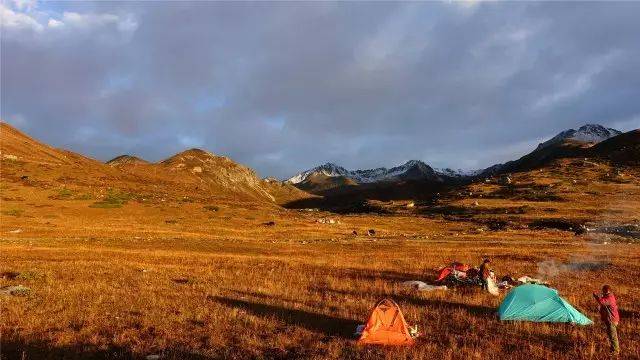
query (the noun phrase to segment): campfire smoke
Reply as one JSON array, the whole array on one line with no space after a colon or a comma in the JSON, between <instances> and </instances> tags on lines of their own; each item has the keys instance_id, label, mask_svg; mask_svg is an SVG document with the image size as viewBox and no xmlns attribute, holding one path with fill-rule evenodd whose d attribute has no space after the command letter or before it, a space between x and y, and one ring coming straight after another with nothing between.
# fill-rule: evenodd
<instances>
[{"instance_id":1,"label":"campfire smoke","mask_svg":"<svg viewBox=\"0 0 640 360\"><path fill-rule=\"evenodd\" d=\"M559 262L553 259L543 261L538 263L538 276L542 278L552 278L567 272L590 271L595 271L602 270L611 265L609 257L607 254L596 256L593 249L590 253L577 255L571 258L568 263Z\"/></svg>"}]
</instances>

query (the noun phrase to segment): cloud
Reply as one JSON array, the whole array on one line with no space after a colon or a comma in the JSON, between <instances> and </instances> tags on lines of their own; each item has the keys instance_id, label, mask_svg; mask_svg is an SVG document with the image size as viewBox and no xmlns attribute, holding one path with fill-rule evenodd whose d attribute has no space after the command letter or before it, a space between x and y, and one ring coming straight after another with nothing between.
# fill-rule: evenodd
<instances>
[{"instance_id":1,"label":"cloud","mask_svg":"<svg viewBox=\"0 0 640 360\"><path fill-rule=\"evenodd\" d=\"M15 31L20 31L29 30L37 32L41 32L44 28L37 20L30 16L24 13L16 12L11 9L0 3L0 17L2 20L2 25L3 31L6 31L10 34Z\"/></svg>"},{"instance_id":2,"label":"cloud","mask_svg":"<svg viewBox=\"0 0 640 360\"><path fill-rule=\"evenodd\" d=\"M640 86L639 3L586 3L577 8L574 4L525 2L423 3L284 3L166 2L159 4L136 2L47 2L24 5L10 3L1 9L11 21L2 40L2 117L11 122L11 114L21 114L23 130L56 146L66 147L105 160L126 152L157 161L187 147L198 146L256 168L261 175L286 176L329 160L351 168L390 166L416 157L439 167L476 168L522 156L541 140L565 129L592 122L627 129L640 126Z\"/></svg>"},{"instance_id":3,"label":"cloud","mask_svg":"<svg viewBox=\"0 0 640 360\"><path fill-rule=\"evenodd\" d=\"M37 6L37 1L33 0L10 0L9 3L13 6L11 7L15 8L20 11L30 11L36 8Z\"/></svg>"},{"instance_id":4,"label":"cloud","mask_svg":"<svg viewBox=\"0 0 640 360\"><path fill-rule=\"evenodd\" d=\"M48 21L47 26L50 28L57 28L62 27L66 24L64 22L51 18Z\"/></svg>"},{"instance_id":5,"label":"cloud","mask_svg":"<svg viewBox=\"0 0 640 360\"><path fill-rule=\"evenodd\" d=\"M87 14L82 14L74 12L69 12L65 11L59 21L53 20L58 23L67 26L80 29L86 29L109 26L115 26L119 31L126 32L136 31L138 24L133 15L124 16L120 16L112 14L95 14L91 13Z\"/></svg>"},{"instance_id":6,"label":"cloud","mask_svg":"<svg viewBox=\"0 0 640 360\"><path fill-rule=\"evenodd\" d=\"M550 93L545 95L536 101L533 105L533 111L538 110L541 108L550 107L560 102L575 98L591 88L593 79L600 73L608 68L614 62L615 58L619 53L614 51L591 60L585 65L583 70L573 74L560 74L553 80L556 85L554 90Z\"/></svg>"},{"instance_id":7,"label":"cloud","mask_svg":"<svg viewBox=\"0 0 640 360\"><path fill-rule=\"evenodd\" d=\"M6 4L0 4L0 14L2 18L2 26L9 36L14 37L23 41L28 41L28 37L19 38L24 35L25 31L34 33L42 37L51 36L52 32L58 32L63 30L74 31L92 31L99 30L110 27L115 27L119 32L128 33L134 32L138 26L136 18L131 14L126 14L122 15L107 13L81 13L70 11L64 11L61 15L40 9L37 2L33 1L14 0Z\"/></svg>"}]
</instances>

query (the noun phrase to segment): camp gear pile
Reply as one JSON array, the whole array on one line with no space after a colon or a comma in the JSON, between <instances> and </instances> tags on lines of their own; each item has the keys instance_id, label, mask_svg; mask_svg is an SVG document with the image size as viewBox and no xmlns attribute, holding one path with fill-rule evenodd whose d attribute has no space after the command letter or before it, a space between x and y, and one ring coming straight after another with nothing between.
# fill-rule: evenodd
<instances>
[{"instance_id":1,"label":"camp gear pile","mask_svg":"<svg viewBox=\"0 0 640 360\"><path fill-rule=\"evenodd\" d=\"M440 268L436 282L452 287L461 286L483 286L483 281L479 269L459 262L454 262L449 266ZM498 295L498 288L494 273L491 270L487 279L487 290L493 295Z\"/></svg>"}]
</instances>

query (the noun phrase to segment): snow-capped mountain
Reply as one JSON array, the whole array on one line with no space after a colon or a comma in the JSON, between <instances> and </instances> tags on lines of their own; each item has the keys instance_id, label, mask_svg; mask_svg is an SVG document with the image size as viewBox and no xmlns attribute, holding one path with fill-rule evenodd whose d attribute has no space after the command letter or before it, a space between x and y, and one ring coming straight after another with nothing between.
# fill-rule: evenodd
<instances>
[{"instance_id":1,"label":"snow-capped mountain","mask_svg":"<svg viewBox=\"0 0 640 360\"><path fill-rule=\"evenodd\" d=\"M484 176L504 172L515 171L520 168L528 168L555 158L570 156L574 153L564 148L558 149L552 145L563 144L566 139L586 143L598 143L623 133L621 131L596 124L588 124L576 129L569 129L561 132L552 138L538 145L535 150L519 159L502 164L496 164L485 169L469 170L446 168L432 168L420 160L411 160L401 165L390 168L385 167L363 170L349 170L332 163L327 163L300 173L287 180L290 184L302 184L313 181L312 177L320 177L336 179L341 178L346 179L352 183L363 184L382 182L390 182L406 180L420 180L443 181L455 179L464 181L480 176Z\"/></svg>"},{"instance_id":2,"label":"snow-capped mountain","mask_svg":"<svg viewBox=\"0 0 640 360\"><path fill-rule=\"evenodd\" d=\"M549 140L539 144L538 149L560 143L566 140L572 140L590 143L597 143L618 135L622 134L622 132L615 129L609 128L596 124L587 124L582 126L577 130L573 129L569 129L561 132Z\"/></svg>"},{"instance_id":3,"label":"snow-capped mountain","mask_svg":"<svg viewBox=\"0 0 640 360\"><path fill-rule=\"evenodd\" d=\"M468 177L472 177L482 173L485 169L466 170L462 169L440 168L434 168L434 170L437 174L441 175L455 178Z\"/></svg>"},{"instance_id":4,"label":"snow-capped mountain","mask_svg":"<svg viewBox=\"0 0 640 360\"><path fill-rule=\"evenodd\" d=\"M430 167L422 161L415 160L411 160L403 164L389 169L384 167L364 170L348 170L342 167L332 163L328 163L297 174L286 181L292 184L299 184L304 182L312 176L321 175L328 177L344 177L352 180L360 184L406 180L440 180L438 174Z\"/></svg>"},{"instance_id":5,"label":"snow-capped mountain","mask_svg":"<svg viewBox=\"0 0 640 360\"><path fill-rule=\"evenodd\" d=\"M293 184L297 184L305 181L311 176L315 174L320 174L324 175L328 177L334 177L343 176L348 177L351 172L342 167L329 162L324 164L308 170L302 172L288 179L287 182Z\"/></svg>"},{"instance_id":6,"label":"snow-capped mountain","mask_svg":"<svg viewBox=\"0 0 640 360\"><path fill-rule=\"evenodd\" d=\"M583 144L589 144L594 145L619 135L623 133L621 131L596 124L586 124L577 129L569 129L561 132L552 138L538 145L536 149L516 160L510 161L503 164L497 164L487 168L478 175L485 176L506 172L510 172L538 167L555 159L561 158L585 156ZM565 143L567 140L577 142L578 144Z\"/></svg>"}]
</instances>

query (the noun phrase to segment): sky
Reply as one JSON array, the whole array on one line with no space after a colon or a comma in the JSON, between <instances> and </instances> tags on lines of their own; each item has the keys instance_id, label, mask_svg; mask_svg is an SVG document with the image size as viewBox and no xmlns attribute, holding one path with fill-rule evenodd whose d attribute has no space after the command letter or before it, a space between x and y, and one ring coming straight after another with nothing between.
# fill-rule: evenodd
<instances>
[{"instance_id":1,"label":"sky","mask_svg":"<svg viewBox=\"0 0 640 360\"><path fill-rule=\"evenodd\" d=\"M437 167L475 169L517 158L560 131L593 122L625 131L640 127L640 2L298 2L132 2L47 2L1 0L1 118L43 142L104 160L123 154L134 154L150 161L159 161L187 148L203 148L254 168L260 175L284 178L322 163L333 162L350 169L397 165L413 158Z\"/></svg>"}]
</instances>

